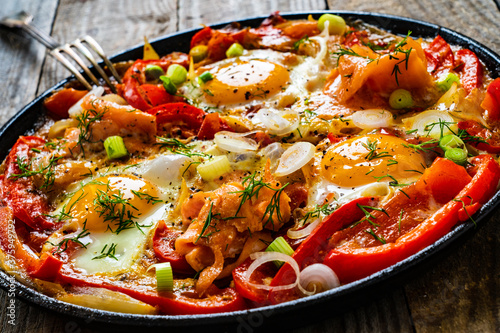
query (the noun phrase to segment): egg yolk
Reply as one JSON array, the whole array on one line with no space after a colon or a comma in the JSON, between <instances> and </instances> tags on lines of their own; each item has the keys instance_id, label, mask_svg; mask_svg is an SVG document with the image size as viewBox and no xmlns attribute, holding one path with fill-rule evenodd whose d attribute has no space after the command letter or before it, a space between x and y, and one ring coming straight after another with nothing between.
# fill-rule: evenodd
<instances>
[{"instance_id":1,"label":"egg yolk","mask_svg":"<svg viewBox=\"0 0 500 333\"><path fill-rule=\"evenodd\" d=\"M206 100L210 103L219 105L240 103L259 98L264 98L277 93L287 84L290 78L287 69L281 65L263 60L254 59L247 61L238 61L219 68L213 73L214 78L206 83L203 88Z\"/></svg>"},{"instance_id":2,"label":"egg yolk","mask_svg":"<svg viewBox=\"0 0 500 333\"><path fill-rule=\"evenodd\" d=\"M152 196L157 200L159 193L157 187L146 181L135 176L127 175L122 175L118 176L106 176L98 178L86 184L79 190L74 193L66 206L69 210L68 214L78 221L81 224L86 223L86 228L90 231L105 232L109 227L113 232L122 226L127 226L135 227L135 222L139 222L141 216L148 214L151 210L153 203Z\"/></svg>"},{"instance_id":3,"label":"egg yolk","mask_svg":"<svg viewBox=\"0 0 500 333\"><path fill-rule=\"evenodd\" d=\"M321 172L322 176L337 185L345 187L354 187L368 184L380 181L392 182L396 181L400 184L411 182L417 179L425 169L425 162L423 156L411 148L402 146L407 143L403 140L394 136L381 134L377 135L368 135L347 140L333 146L326 152L321 162Z\"/></svg>"}]
</instances>

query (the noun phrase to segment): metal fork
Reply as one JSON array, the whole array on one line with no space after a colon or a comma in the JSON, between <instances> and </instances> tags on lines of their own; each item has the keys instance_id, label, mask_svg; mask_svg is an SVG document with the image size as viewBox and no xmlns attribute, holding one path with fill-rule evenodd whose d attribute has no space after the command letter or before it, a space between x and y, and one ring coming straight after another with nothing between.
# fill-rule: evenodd
<instances>
[{"instance_id":1,"label":"metal fork","mask_svg":"<svg viewBox=\"0 0 500 333\"><path fill-rule=\"evenodd\" d=\"M6 17L0 20L0 26L4 26L10 28L23 30L45 46L51 51L48 53L61 63L84 85L86 89L91 90L92 86L84 77L80 72L64 54L65 54L80 66L93 83L99 86L101 84L94 74L89 69L80 55L75 50L84 56L90 62L115 94L117 89L104 70L97 62L89 49L84 46L84 43L90 46L93 51L100 57L101 57L117 82L121 83L120 77L114 67L105 54L102 48L91 36L87 35L70 43L63 44L59 43L49 35L32 25L33 16L23 11L11 17Z\"/></svg>"}]
</instances>

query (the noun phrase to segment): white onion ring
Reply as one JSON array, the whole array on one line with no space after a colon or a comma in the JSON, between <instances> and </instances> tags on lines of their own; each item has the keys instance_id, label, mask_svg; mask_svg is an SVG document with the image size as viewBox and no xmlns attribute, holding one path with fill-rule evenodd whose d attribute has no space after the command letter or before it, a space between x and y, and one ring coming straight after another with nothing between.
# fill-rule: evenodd
<instances>
[{"instance_id":1,"label":"white onion ring","mask_svg":"<svg viewBox=\"0 0 500 333\"><path fill-rule=\"evenodd\" d=\"M283 154L280 159L280 161L275 174L278 178L292 173L298 170L308 163L314 156L315 149L314 145L308 142L297 142L287 149Z\"/></svg>"},{"instance_id":2,"label":"white onion ring","mask_svg":"<svg viewBox=\"0 0 500 333\"><path fill-rule=\"evenodd\" d=\"M403 123L410 121L414 121L413 122L411 129L417 129L417 133L420 135L427 135L438 140L441 136L441 129L439 125L435 125L431 128L427 129L426 127L432 124L436 124L440 122L454 123L449 126L457 133L457 127L455 123L455 119L446 111L434 110L426 110L413 117L403 120ZM451 133L447 127L444 127L443 132L443 136Z\"/></svg>"},{"instance_id":3,"label":"white onion ring","mask_svg":"<svg viewBox=\"0 0 500 333\"><path fill-rule=\"evenodd\" d=\"M270 134L277 135L285 135L290 133L294 131L298 128L299 124L300 118L297 112L293 110L290 110L285 112L279 111L275 111L268 109L262 109L257 112L254 118L254 120L260 121ZM293 120L288 120L283 117L287 115L293 115Z\"/></svg>"},{"instance_id":4,"label":"white onion ring","mask_svg":"<svg viewBox=\"0 0 500 333\"><path fill-rule=\"evenodd\" d=\"M371 129L387 127L391 125L393 117L391 112L381 109L372 109L368 110L364 110L355 112L350 116L355 126L364 129Z\"/></svg>"},{"instance_id":5,"label":"white onion ring","mask_svg":"<svg viewBox=\"0 0 500 333\"><path fill-rule=\"evenodd\" d=\"M291 239L299 239L307 236L311 234L314 229L321 223L322 219L318 218L306 227L298 230L294 230L290 229L287 232L287 236Z\"/></svg>"},{"instance_id":6,"label":"white onion ring","mask_svg":"<svg viewBox=\"0 0 500 333\"><path fill-rule=\"evenodd\" d=\"M228 151L238 153L242 153L250 151L254 151L258 149L258 143L251 139L244 137L253 133L254 132L244 133L237 133L225 131L221 131L214 135L214 142L221 148Z\"/></svg>"},{"instance_id":7,"label":"white onion ring","mask_svg":"<svg viewBox=\"0 0 500 333\"><path fill-rule=\"evenodd\" d=\"M320 263L316 263L306 267L301 271L299 279L299 283L303 288L307 288L308 285L312 282L321 284L325 290L329 290L340 286L340 282L337 275L335 273L329 266ZM312 293L316 293L316 289Z\"/></svg>"},{"instance_id":8,"label":"white onion ring","mask_svg":"<svg viewBox=\"0 0 500 333\"><path fill-rule=\"evenodd\" d=\"M282 253L278 252L256 252L252 254L251 253L250 258L255 261L248 267L248 269L245 274L245 279L249 285L255 288L270 291L278 291L291 289L297 286L301 292L307 295L311 295L311 292L307 291L300 285L299 281L300 273L300 269L296 261L292 257ZM263 264L269 262L273 262L276 261L280 261L285 262L290 264L296 275L296 282L287 285L277 286L270 286L263 284L257 284L249 282L251 276L256 269Z\"/></svg>"}]
</instances>

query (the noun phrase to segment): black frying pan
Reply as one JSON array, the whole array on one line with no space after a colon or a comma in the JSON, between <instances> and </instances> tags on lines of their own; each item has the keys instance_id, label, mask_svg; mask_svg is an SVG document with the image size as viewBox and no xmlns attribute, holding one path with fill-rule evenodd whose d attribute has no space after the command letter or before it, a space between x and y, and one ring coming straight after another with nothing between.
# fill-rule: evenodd
<instances>
[{"instance_id":1,"label":"black frying pan","mask_svg":"<svg viewBox=\"0 0 500 333\"><path fill-rule=\"evenodd\" d=\"M320 294L281 304L243 311L215 314L173 316L169 315L151 316L117 313L87 308L62 302L40 293L16 281L0 270L0 287L8 291L12 282L17 297L31 304L65 315L72 320L107 330L133 331L159 329L165 330L176 328L185 331L218 331L257 332L270 329L281 331L321 320L332 314L357 306L410 277L419 271L423 271L430 265L474 233L477 227L470 221L458 226L444 237L432 245L397 264L363 279ZM406 35L408 30L412 30L412 36L433 38L438 34L451 44L459 45L473 50L491 72L494 78L500 75L500 57L485 46L461 34L440 26L412 19L373 13L336 11L331 13L338 14L351 21L359 19L367 23L396 34ZM45 111L42 106L43 100L53 92L75 78L71 77L54 86L26 106L0 129L0 160L4 159L19 136L30 132ZM176 51L188 52L191 38L199 29L195 29L170 35L156 40L151 43L160 55ZM478 226L485 223L500 204L500 193L497 193L478 213L474 218ZM117 62L142 58L142 44L114 56L109 60ZM313 13L316 18L325 12L314 12L281 14L288 19L302 19ZM242 26L258 26L265 17L257 17L239 21ZM212 27L220 28L228 24L227 22Z\"/></svg>"}]
</instances>

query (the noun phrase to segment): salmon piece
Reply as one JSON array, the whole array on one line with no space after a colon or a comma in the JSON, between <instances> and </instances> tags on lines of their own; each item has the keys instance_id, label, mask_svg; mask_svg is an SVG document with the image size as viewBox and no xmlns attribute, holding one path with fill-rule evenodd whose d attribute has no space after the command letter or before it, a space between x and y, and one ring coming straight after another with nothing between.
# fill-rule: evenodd
<instances>
[{"instance_id":1,"label":"salmon piece","mask_svg":"<svg viewBox=\"0 0 500 333\"><path fill-rule=\"evenodd\" d=\"M110 136L119 135L123 137L130 136L138 138L145 142L154 142L156 135L156 120L155 116L136 109L128 105L122 105L109 101L102 100L94 95L88 95L83 101L81 105L84 110L94 110L98 113L102 113L102 118L91 125L92 140L96 141L103 140Z\"/></svg>"},{"instance_id":2,"label":"salmon piece","mask_svg":"<svg viewBox=\"0 0 500 333\"><path fill-rule=\"evenodd\" d=\"M275 194L278 192L265 186L258 191L258 195L247 198L243 201L245 187L239 183L228 183L211 192L199 192L192 195L183 202L181 212L183 223L189 225L186 231L175 241L175 249L181 255L185 255L188 262L197 272L202 269L196 287L197 292L202 295L215 279L227 276L231 271L234 263L224 268L225 258L237 258L236 263L243 261L252 253L268 246L258 239L269 239L268 232L263 229L277 230L290 219L290 200L286 193L282 190L278 203ZM280 189L280 183L272 179L271 173L267 171L263 181L274 189ZM276 208L269 219L269 208L271 204ZM252 235L261 235L263 238L253 238Z\"/></svg>"},{"instance_id":3,"label":"salmon piece","mask_svg":"<svg viewBox=\"0 0 500 333\"><path fill-rule=\"evenodd\" d=\"M426 88L431 86L433 82L432 76L427 71L427 65L425 55L420 43L408 37L406 46L402 46L402 50L411 50L407 62L403 60L407 57L403 52L391 52L391 54L379 55L366 46L356 45L352 45L352 50L363 57L346 55L341 57L339 61L338 75L331 75L331 79L340 79L340 84L337 85L335 90L329 93L336 96L341 102L345 102L355 95L361 88L366 87L377 93L384 95L388 95L393 91L400 88L410 90ZM400 73L397 74L397 80L396 82L395 66L398 66ZM371 63L367 58L374 59Z\"/></svg>"}]
</instances>

